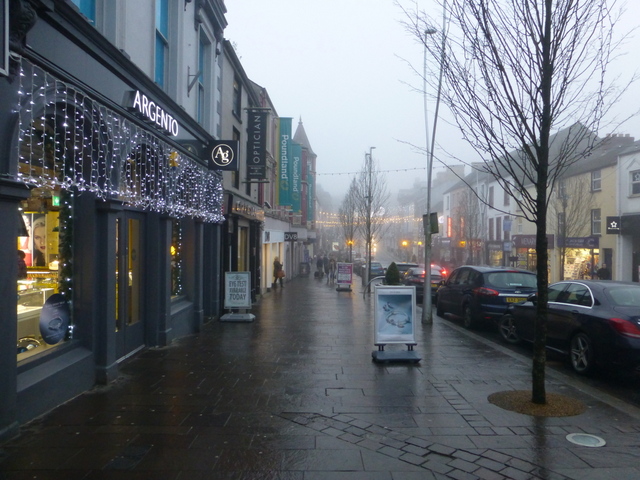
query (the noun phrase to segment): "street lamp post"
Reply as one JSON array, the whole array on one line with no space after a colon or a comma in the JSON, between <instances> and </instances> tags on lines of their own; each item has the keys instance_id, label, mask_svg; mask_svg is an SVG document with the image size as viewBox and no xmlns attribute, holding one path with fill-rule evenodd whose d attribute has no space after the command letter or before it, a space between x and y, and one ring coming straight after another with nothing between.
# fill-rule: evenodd
<instances>
[{"instance_id":1,"label":"street lamp post","mask_svg":"<svg viewBox=\"0 0 640 480\"><path fill-rule=\"evenodd\" d=\"M429 137L428 107L427 90L427 37L436 33L435 28L427 28L424 32L423 80L423 105L425 121L425 132L427 163L426 215L426 221L423 221L423 225L425 238L425 277L423 293L422 323L432 323L431 272L431 235L430 220L431 198L432 170L432 163L433 157Z\"/></svg>"},{"instance_id":2,"label":"street lamp post","mask_svg":"<svg viewBox=\"0 0 640 480\"><path fill-rule=\"evenodd\" d=\"M368 155L368 165L367 163L368 173L367 198L367 209L366 228L367 236L366 240L367 244L367 256L365 264L366 268L366 274L362 277L364 278L367 292L370 292L370 288L369 284L370 278L371 253L372 247L372 236L371 232L372 212L371 213L372 205L372 168L373 170L372 151L375 147L370 147Z\"/></svg>"}]
</instances>

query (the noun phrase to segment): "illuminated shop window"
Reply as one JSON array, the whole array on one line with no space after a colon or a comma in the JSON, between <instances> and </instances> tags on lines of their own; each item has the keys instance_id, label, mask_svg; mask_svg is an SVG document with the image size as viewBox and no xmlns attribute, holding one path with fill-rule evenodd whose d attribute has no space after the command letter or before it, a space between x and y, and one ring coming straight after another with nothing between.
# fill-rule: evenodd
<instances>
[{"instance_id":1,"label":"illuminated shop window","mask_svg":"<svg viewBox=\"0 0 640 480\"><path fill-rule=\"evenodd\" d=\"M70 311L71 283L72 194L59 189L35 188L31 190L31 197L21 203L20 208L22 223L17 239L18 260L17 301L18 326L17 331L17 353L19 361L29 357L49 350L70 339L73 327Z\"/></svg>"},{"instance_id":2,"label":"illuminated shop window","mask_svg":"<svg viewBox=\"0 0 640 480\"><path fill-rule=\"evenodd\" d=\"M171 260L171 291L172 297L178 296L183 294L182 272L183 268L182 249L183 249L182 242L182 227L179 220L173 220L172 225L172 238L170 250Z\"/></svg>"}]
</instances>

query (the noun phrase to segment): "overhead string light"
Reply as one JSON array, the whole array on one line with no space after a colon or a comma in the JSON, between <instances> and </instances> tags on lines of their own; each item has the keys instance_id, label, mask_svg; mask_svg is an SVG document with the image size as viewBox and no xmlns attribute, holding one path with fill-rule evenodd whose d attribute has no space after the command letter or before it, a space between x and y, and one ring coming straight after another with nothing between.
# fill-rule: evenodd
<instances>
[{"instance_id":1,"label":"overhead string light","mask_svg":"<svg viewBox=\"0 0 640 480\"><path fill-rule=\"evenodd\" d=\"M38 187L76 188L78 192L90 191L100 199L118 199L129 205L178 217L192 216L213 223L222 223L224 219L222 210L223 196L222 177L197 160L181 152L161 137L95 100L77 87L57 78L26 59L21 58L18 92L19 147L19 164L16 180Z\"/></svg>"}]
</instances>

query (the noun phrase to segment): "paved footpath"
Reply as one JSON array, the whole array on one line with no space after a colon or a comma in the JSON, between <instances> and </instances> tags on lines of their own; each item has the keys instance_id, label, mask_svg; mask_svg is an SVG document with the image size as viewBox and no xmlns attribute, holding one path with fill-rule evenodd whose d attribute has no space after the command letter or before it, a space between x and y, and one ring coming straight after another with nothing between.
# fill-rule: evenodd
<instances>
[{"instance_id":1,"label":"paved footpath","mask_svg":"<svg viewBox=\"0 0 640 480\"><path fill-rule=\"evenodd\" d=\"M354 292L336 292L334 287L311 277L299 277L263 297L253 310L257 320L251 323L209 322L200 334L181 339L168 347L148 349L122 365L122 375L114 384L93 389L22 428L20 436L0 446L0 479L167 479L398 480L447 479L639 479L640 471L640 410L592 391L549 369L547 391L576 397L589 407L583 415L560 418L532 417L503 410L487 402L487 396L498 391L530 389L530 361L459 328L457 322L435 318L433 325L416 324L417 353L423 358L419 364L384 364L372 362L373 340L373 299ZM607 445L597 448L574 445L565 438L571 433L589 433L603 438Z\"/></svg>"}]
</instances>

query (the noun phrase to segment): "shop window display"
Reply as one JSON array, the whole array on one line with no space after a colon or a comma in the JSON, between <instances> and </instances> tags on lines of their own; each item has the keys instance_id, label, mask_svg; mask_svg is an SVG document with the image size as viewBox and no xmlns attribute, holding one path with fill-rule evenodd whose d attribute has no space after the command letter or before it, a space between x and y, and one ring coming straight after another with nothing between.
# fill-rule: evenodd
<instances>
[{"instance_id":1,"label":"shop window display","mask_svg":"<svg viewBox=\"0 0 640 480\"><path fill-rule=\"evenodd\" d=\"M21 216L24 226L17 239L19 273L17 283L17 315L18 319L17 338L17 352L19 361L58 345L69 338L71 329L68 302L70 287L66 266L69 261L60 259L65 255L65 248L61 248L61 241L70 225L65 219L65 212L70 211L61 204L61 190L34 188L30 198L21 203ZM64 202L70 202L70 195L63 194Z\"/></svg>"}]
</instances>

